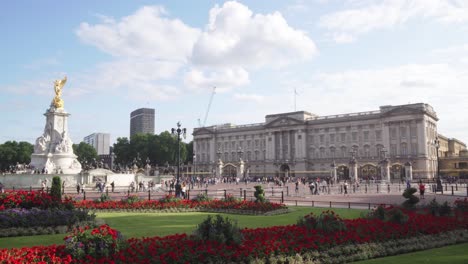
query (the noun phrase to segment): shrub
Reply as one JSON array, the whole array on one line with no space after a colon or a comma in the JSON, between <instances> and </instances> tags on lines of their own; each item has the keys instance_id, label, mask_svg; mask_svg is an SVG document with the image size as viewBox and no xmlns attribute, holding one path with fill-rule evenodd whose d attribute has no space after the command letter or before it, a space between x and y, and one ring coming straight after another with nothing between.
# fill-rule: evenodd
<instances>
[{"instance_id":1,"label":"shrub","mask_svg":"<svg viewBox=\"0 0 468 264\"><path fill-rule=\"evenodd\" d=\"M342 231L346 230L346 226L342 219L336 214L332 211L326 211L321 213L321 214L317 219L316 229L321 230L328 233L331 232Z\"/></svg>"},{"instance_id":2,"label":"shrub","mask_svg":"<svg viewBox=\"0 0 468 264\"><path fill-rule=\"evenodd\" d=\"M342 231L346 230L346 226L343 220L336 214L332 211L326 211L321 213L317 218L312 214L307 215L297 221L297 225L303 227L307 229L314 229L321 230L327 233L331 232Z\"/></svg>"},{"instance_id":3,"label":"shrub","mask_svg":"<svg viewBox=\"0 0 468 264\"><path fill-rule=\"evenodd\" d=\"M212 199L205 193L198 193L196 197L191 200L201 202L211 201Z\"/></svg>"},{"instance_id":4,"label":"shrub","mask_svg":"<svg viewBox=\"0 0 468 264\"><path fill-rule=\"evenodd\" d=\"M90 231L89 227L81 228L75 228L72 233L64 238L65 242L65 251L71 255L75 259L84 259L87 255L97 258L108 257L113 255L121 249L125 247L125 241L119 231L111 228L107 225L102 225Z\"/></svg>"},{"instance_id":5,"label":"shrub","mask_svg":"<svg viewBox=\"0 0 468 264\"><path fill-rule=\"evenodd\" d=\"M255 188L255 190L254 195L256 199L255 201L257 202L264 203L266 201L265 196L265 194L262 186L258 185L253 187Z\"/></svg>"},{"instance_id":6,"label":"shrub","mask_svg":"<svg viewBox=\"0 0 468 264\"><path fill-rule=\"evenodd\" d=\"M447 201L446 201L440 206L439 211L439 215L442 216L450 216L451 214L452 209L451 208Z\"/></svg>"},{"instance_id":7,"label":"shrub","mask_svg":"<svg viewBox=\"0 0 468 264\"><path fill-rule=\"evenodd\" d=\"M458 199L454 202L455 209L458 211L463 212L468 212L468 198L464 198L464 200Z\"/></svg>"},{"instance_id":8,"label":"shrub","mask_svg":"<svg viewBox=\"0 0 468 264\"><path fill-rule=\"evenodd\" d=\"M380 205L373 211L368 214L367 218L370 219L379 219L386 222L392 222L402 224L407 222L409 217L400 209L396 207L391 207L385 208L384 206Z\"/></svg>"},{"instance_id":9,"label":"shrub","mask_svg":"<svg viewBox=\"0 0 468 264\"><path fill-rule=\"evenodd\" d=\"M434 199L432 199L428 206L428 210L429 209L431 214L434 216L439 216L439 212L440 204L436 201L435 197Z\"/></svg>"},{"instance_id":10,"label":"shrub","mask_svg":"<svg viewBox=\"0 0 468 264\"><path fill-rule=\"evenodd\" d=\"M224 218L220 215L216 215L214 220L212 216L208 216L197 228L194 232L194 237L196 240L209 241L216 241L220 243L224 243L228 245L238 245L242 242L243 238L241 231L237 224L237 221L232 220L228 218Z\"/></svg>"},{"instance_id":11,"label":"shrub","mask_svg":"<svg viewBox=\"0 0 468 264\"><path fill-rule=\"evenodd\" d=\"M181 199L176 197L176 196L169 194L170 195L165 195L164 197L159 199L160 202L164 203L168 203L180 201Z\"/></svg>"},{"instance_id":12,"label":"shrub","mask_svg":"<svg viewBox=\"0 0 468 264\"><path fill-rule=\"evenodd\" d=\"M69 210L53 209L43 210L34 208L29 210L25 209L7 209L3 211L0 211L0 228L6 228L21 227L25 228L29 227L46 226L58 226L62 225L69 226L73 225L78 222L87 221L95 221L95 214L89 214L89 210Z\"/></svg>"},{"instance_id":13,"label":"shrub","mask_svg":"<svg viewBox=\"0 0 468 264\"><path fill-rule=\"evenodd\" d=\"M221 199L221 201L228 202L238 202L242 199L237 198L231 194L227 194L225 198Z\"/></svg>"},{"instance_id":14,"label":"shrub","mask_svg":"<svg viewBox=\"0 0 468 264\"><path fill-rule=\"evenodd\" d=\"M140 199L137 195L130 195L126 198L121 199L122 202L128 204L133 204L141 200Z\"/></svg>"},{"instance_id":15,"label":"shrub","mask_svg":"<svg viewBox=\"0 0 468 264\"><path fill-rule=\"evenodd\" d=\"M111 201L111 197L110 199L109 195L103 193L99 198L94 200L95 202L102 203L109 201Z\"/></svg>"},{"instance_id":16,"label":"shrub","mask_svg":"<svg viewBox=\"0 0 468 264\"><path fill-rule=\"evenodd\" d=\"M309 230L314 229L315 229L317 224L317 220L313 213L311 213L304 216L305 217L300 217L297 222L297 225L301 227L303 227Z\"/></svg>"},{"instance_id":17,"label":"shrub","mask_svg":"<svg viewBox=\"0 0 468 264\"><path fill-rule=\"evenodd\" d=\"M407 222L409 218L403 211L398 208L392 208L386 211L385 221L393 222L394 223L403 224Z\"/></svg>"},{"instance_id":18,"label":"shrub","mask_svg":"<svg viewBox=\"0 0 468 264\"><path fill-rule=\"evenodd\" d=\"M59 176L54 176L52 180L52 184L50 192L51 197L56 201L61 201L62 196L61 179Z\"/></svg>"},{"instance_id":19,"label":"shrub","mask_svg":"<svg viewBox=\"0 0 468 264\"><path fill-rule=\"evenodd\" d=\"M405 197L407 199L404 203L403 201L403 206L406 208L414 208L417 203L419 202L419 198L413 194L417 192L417 189L413 187L410 188L407 188L403 193L403 197Z\"/></svg>"}]
</instances>

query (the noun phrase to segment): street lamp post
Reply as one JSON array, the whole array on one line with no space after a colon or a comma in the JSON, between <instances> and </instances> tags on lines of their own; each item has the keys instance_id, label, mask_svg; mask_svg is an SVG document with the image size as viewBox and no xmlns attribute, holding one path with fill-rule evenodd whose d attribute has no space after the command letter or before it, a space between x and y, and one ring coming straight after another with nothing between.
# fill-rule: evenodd
<instances>
[{"instance_id":1,"label":"street lamp post","mask_svg":"<svg viewBox=\"0 0 468 264\"><path fill-rule=\"evenodd\" d=\"M193 168L194 166L193 171L192 182L196 180L196 154L193 154Z\"/></svg>"},{"instance_id":2,"label":"street lamp post","mask_svg":"<svg viewBox=\"0 0 468 264\"><path fill-rule=\"evenodd\" d=\"M177 141L178 145L177 150L177 172L175 189L176 193L176 197L180 197L181 195L180 175L180 135L182 134L184 137L185 139L186 133L186 128L182 128L181 130L181 125L180 120L177 124L177 129L173 128L172 129L172 135L177 135Z\"/></svg>"}]
</instances>

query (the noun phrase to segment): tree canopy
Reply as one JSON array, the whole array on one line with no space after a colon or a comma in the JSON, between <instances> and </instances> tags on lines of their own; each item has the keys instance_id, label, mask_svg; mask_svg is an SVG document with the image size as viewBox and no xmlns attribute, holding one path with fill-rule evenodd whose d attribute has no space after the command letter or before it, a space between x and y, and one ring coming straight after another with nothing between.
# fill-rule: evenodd
<instances>
[{"instance_id":1,"label":"tree canopy","mask_svg":"<svg viewBox=\"0 0 468 264\"><path fill-rule=\"evenodd\" d=\"M117 142L113 146L113 150L116 156L114 161L118 164L131 166L135 160L138 166L143 166L146 162L147 158L149 160L151 165L157 165L161 166L165 164L176 165L177 159L177 137L173 136L167 130L158 135L148 134L137 134L132 136L131 140L125 137L121 138L117 138ZM192 159L193 148L192 143L186 144L181 139L180 146L180 162L184 163Z\"/></svg>"},{"instance_id":2,"label":"tree canopy","mask_svg":"<svg viewBox=\"0 0 468 264\"><path fill-rule=\"evenodd\" d=\"M79 160L82 164L86 162L89 164L93 163L95 158L96 160L98 157L97 153L93 146L90 145L84 142L80 142L79 144L73 144L73 149L74 153L78 156L78 162Z\"/></svg>"},{"instance_id":3,"label":"tree canopy","mask_svg":"<svg viewBox=\"0 0 468 264\"><path fill-rule=\"evenodd\" d=\"M21 142L12 141L8 141L3 144L0 144L0 170L8 170L11 165L16 165L17 163L22 164L29 164L31 160L31 155L34 150L34 146L28 142L21 141Z\"/></svg>"}]
</instances>

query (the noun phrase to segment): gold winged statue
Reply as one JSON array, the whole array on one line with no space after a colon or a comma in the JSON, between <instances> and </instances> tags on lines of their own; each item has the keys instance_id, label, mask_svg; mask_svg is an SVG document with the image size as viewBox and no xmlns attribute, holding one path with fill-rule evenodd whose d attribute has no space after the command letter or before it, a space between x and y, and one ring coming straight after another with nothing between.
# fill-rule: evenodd
<instances>
[{"instance_id":1,"label":"gold winged statue","mask_svg":"<svg viewBox=\"0 0 468 264\"><path fill-rule=\"evenodd\" d=\"M64 105L64 103L61 97L63 87L66 83L67 82L67 78L66 76L61 80L55 80L54 83L55 96L51 104L53 106L57 109L62 109Z\"/></svg>"}]
</instances>

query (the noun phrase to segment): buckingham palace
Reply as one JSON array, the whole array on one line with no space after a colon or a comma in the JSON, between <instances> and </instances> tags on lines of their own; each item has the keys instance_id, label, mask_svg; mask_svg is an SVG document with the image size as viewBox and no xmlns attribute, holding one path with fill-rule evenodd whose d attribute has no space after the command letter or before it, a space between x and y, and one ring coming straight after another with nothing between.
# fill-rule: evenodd
<instances>
[{"instance_id":1,"label":"buckingham palace","mask_svg":"<svg viewBox=\"0 0 468 264\"><path fill-rule=\"evenodd\" d=\"M320 116L304 111L300 111L267 115L263 123L241 125L225 124L196 128L193 133L194 141L194 163L197 173L220 177L236 177L242 179L246 177L282 177L333 178L337 180L371 180L398 181L406 179L433 179L437 174L439 154L448 152L449 146L455 146L460 151L466 151L466 145L462 142L440 134L437 129L438 118L433 108L428 104L418 103L393 106L380 106L378 110L325 116Z\"/></svg>"}]
</instances>

